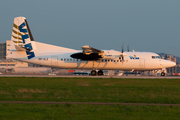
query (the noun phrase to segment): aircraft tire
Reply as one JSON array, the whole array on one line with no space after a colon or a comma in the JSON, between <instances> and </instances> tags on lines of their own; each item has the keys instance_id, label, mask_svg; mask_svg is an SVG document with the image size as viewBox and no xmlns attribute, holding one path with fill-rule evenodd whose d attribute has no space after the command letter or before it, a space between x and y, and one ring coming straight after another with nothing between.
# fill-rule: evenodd
<instances>
[{"instance_id":1,"label":"aircraft tire","mask_svg":"<svg viewBox=\"0 0 180 120\"><path fill-rule=\"evenodd\" d=\"M101 70L99 70L98 73L99 76L102 76L103 75L103 71Z\"/></svg>"},{"instance_id":2,"label":"aircraft tire","mask_svg":"<svg viewBox=\"0 0 180 120\"><path fill-rule=\"evenodd\" d=\"M163 72L162 71L161 76L165 76L165 73Z\"/></svg>"},{"instance_id":3,"label":"aircraft tire","mask_svg":"<svg viewBox=\"0 0 180 120\"><path fill-rule=\"evenodd\" d=\"M96 76L97 73L96 70L92 70L91 73L92 76Z\"/></svg>"}]
</instances>

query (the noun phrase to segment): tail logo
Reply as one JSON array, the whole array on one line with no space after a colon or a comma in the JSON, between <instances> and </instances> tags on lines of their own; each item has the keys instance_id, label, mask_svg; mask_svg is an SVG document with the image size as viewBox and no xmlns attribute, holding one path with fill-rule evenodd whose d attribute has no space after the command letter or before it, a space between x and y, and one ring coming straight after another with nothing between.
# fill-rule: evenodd
<instances>
[{"instance_id":1,"label":"tail logo","mask_svg":"<svg viewBox=\"0 0 180 120\"><path fill-rule=\"evenodd\" d=\"M28 32L27 29L23 29L24 26L26 26L24 21L19 27L20 32L27 33ZM29 35L27 34L23 35L22 36L22 40L24 45L25 43L25 39L29 38Z\"/></svg>"},{"instance_id":2,"label":"tail logo","mask_svg":"<svg viewBox=\"0 0 180 120\"><path fill-rule=\"evenodd\" d=\"M29 51L33 49L31 43L24 45L25 48L29 50L26 50L26 53L28 56L27 55L28 59L32 59L31 58L35 57L35 56L34 52L31 52Z\"/></svg>"},{"instance_id":3,"label":"tail logo","mask_svg":"<svg viewBox=\"0 0 180 120\"><path fill-rule=\"evenodd\" d=\"M18 46L24 46L22 47L26 49L27 58L30 59L34 57L35 57L35 55L33 51L32 52L33 48L31 43L27 43L26 40L26 39L30 38L29 37L28 31L27 28L23 28L26 27L27 27L24 21L20 26L17 26L14 22L13 29L13 33L14 33L18 36L17 37L13 35L11 36L17 40L18 41L14 41L12 42L17 43ZM19 32L15 31L17 30L21 32ZM20 34L21 38L19 37L18 37ZM31 41L29 40L27 40L27 41Z\"/></svg>"}]
</instances>

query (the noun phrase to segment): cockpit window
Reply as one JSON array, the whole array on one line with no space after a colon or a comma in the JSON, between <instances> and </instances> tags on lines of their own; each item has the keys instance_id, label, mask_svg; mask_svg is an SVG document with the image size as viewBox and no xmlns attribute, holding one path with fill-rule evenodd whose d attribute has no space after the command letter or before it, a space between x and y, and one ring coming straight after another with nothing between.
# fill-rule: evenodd
<instances>
[{"instance_id":1,"label":"cockpit window","mask_svg":"<svg viewBox=\"0 0 180 120\"><path fill-rule=\"evenodd\" d=\"M152 56L152 59L161 59L161 57L159 56Z\"/></svg>"}]
</instances>

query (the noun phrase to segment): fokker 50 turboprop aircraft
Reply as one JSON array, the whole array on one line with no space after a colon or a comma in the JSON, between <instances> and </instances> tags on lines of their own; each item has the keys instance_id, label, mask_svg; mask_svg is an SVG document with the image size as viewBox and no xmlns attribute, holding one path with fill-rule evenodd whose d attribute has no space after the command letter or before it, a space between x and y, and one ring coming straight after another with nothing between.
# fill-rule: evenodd
<instances>
[{"instance_id":1,"label":"fokker 50 turboprop aircraft","mask_svg":"<svg viewBox=\"0 0 180 120\"><path fill-rule=\"evenodd\" d=\"M177 63L173 62L167 60L161 59L159 55L155 53L149 52L127 52L111 50L100 50L93 48L89 46L82 46L82 50L77 50L46 44L38 42L35 42L25 17L15 17L14 21L11 39L11 46L10 51L7 56L8 59L16 59L18 60L36 64L60 68L71 69L91 69L91 75L103 75L103 71L101 70L132 70L130 71L137 70L151 70L162 69L175 66L176 64ZM166 72L162 72L161 75L164 76Z\"/></svg>"}]
</instances>

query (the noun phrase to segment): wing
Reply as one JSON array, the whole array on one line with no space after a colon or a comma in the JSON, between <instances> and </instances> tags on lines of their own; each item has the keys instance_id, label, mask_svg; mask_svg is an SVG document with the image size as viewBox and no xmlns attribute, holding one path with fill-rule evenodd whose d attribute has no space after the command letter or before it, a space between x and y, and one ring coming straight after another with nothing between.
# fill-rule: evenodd
<instances>
[{"instance_id":1,"label":"wing","mask_svg":"<svg viewBox=\"0 0 180 120\"><path fill-rule=\"evenodd\" d=\"M75 53L70 56L73 58L85 60L97 60L101 58L102 58L102 54L105 52L91 47L89 46L82 46L82 52L79 53Z\"/></svg>"},{"instance_id":2,"label":"wing","mask_svg":"<svg viewBox=\"0 0 180 120\"><path fill-rule=\"evenodd\" d=\"M83 55L84 54L88 55L94 53L99 53L97 54L105 53L103 51L93 48L89 46L82 46L83 51Z\"/></svg>"}]
</instances>

